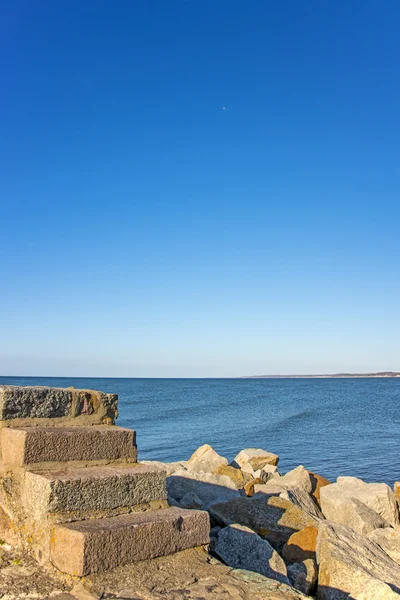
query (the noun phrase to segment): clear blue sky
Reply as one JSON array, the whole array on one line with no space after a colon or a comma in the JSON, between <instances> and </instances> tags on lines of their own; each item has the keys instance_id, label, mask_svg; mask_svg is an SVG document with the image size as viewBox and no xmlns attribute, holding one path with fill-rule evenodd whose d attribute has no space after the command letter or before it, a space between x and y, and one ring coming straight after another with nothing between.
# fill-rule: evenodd
<instances>
[{"instance_id":1,"label":"clear blue sky","mask_svg":"<svg viewBox=\"0 0 400 600\"><path fill-rule=\"evenodd\" d=\"M231 376L261 373L296 373L400 369L400 68L400 3L353 0L348 2L208 0L87 0L4 0L0 8L0 55L2 91L0 97L0 190L1 195L0 274L0 375L131 376Z\"/></svg>"}]
</instances>

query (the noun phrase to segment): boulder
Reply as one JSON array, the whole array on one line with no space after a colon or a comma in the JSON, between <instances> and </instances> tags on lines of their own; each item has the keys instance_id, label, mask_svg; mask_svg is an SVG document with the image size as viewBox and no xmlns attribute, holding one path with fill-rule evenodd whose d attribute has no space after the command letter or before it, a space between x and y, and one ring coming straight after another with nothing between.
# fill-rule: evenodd
<instances>
[{"instance_id":1,"label":"boulder","mask_svg":"<svg viewBox=\"0 0 400 600\"><path fill-rule=\"evenodd\" d=\"M257 488L255 492L272 493L280 493L285 490L300 489L304 490L306 493L311 495L312 491L312 486L311 477L308 471L301 465L282 476L268 480L264 488Z\"/></svg>"},{"instance_id":2,"label":"boulder","mask_svg":"<svg viewBox=\"0 0 400 600\"><path fill-rule=\"evenodd\" d=\"M372 541L379 545L382 549L387 554L397 563L400 565L400 530L391 528L377 529L369 533L367 537Z\"/></svg>"},{"instance_id":3,"label":"boulder","mask_svg":"<svg viewBox=\"0 0 400 600\"><path fill-rule=\"evenodd\" d=\"M400 566L389 557L378 545L344 525L321 520L319 527L317 546L317 562L319 566L319 574L317 599L322 600L339 600L362 598L366 600L399 598L395 594L400 594Z\"/></svg>"},{"instance_id":4,"label":"boulder","mask_svg":"<svg viewBox=\"0 0 400 600\"><path fill-rule=\"evenodd\" d=\"M311 559L306 559L305 561L291 564L287 568L287 572L290 583L296 589L308 596L313 595L315 590L318 576L318 569L315 560Z\"/></svg>"},{"instance_id":5,"label":"boulder","mask_svg":"<svg viewBox=\"0 0 400 600\"><path fill-rule=\"evenodd\" d=\"M279 478L279 484L286 489L301 488L311 495L313 487L310 474L304 467L305 466L300 465Z\"/></svg>"},{"instance_id":6,"label":"boulder","mask_svg":"<svg viewBox=\"0 0 400 600\"><path fill-rule=\"evenodd\" d=\"M400 482L395 482L394 485L394 492L398 503L400 506Z\"/></svg>"},{"instance_id":7,"label":"boulder","mask_svg":"<svg viewBox=\"0 0 400 600\"><path fill-rule=\"evenodd\" d=\"M220 455L208 444L205 444L195 451L187 462L186 467L191 471L195 472L216 473L221 465L228 465L228 460Z\"/></svg>"},{"instance_id":8,"label":"boulder","mask_svg":"<svg viewBox=\"0 0 400 600\"><path fill-rule=\"evenodd\" d=\"M182 470L176 472L167 478L167 483L168 495L179 502L189 492L195 493L202 503L202 509L207 509L211 504L224 502L236 498L240 497L240 493L237 489L232 479L227 476L207 473L196 473Z\"/></svg>"},{"instance_id":9,"label":"boulder","mask_svg":"<svg viewBox=\"0 0 400 600\"><path fill-rule=\"evenodd\" d=\"M287 563L300 563L308 559L311 559L315 560L316 556L316 552L318 529L316 526L310 526L292 534L282 549L282 555Z\"/></svg>"},{"instance_id":10,"label":"boulder","mask_svg":"<svg viewBox=\"0 0 400 600\"><path fill-rule=\"evenodd\" d=\"M279 461L279 456L270 452L268 452L262 449L250 448L246 448L241 451L235 458L231 464L232 467L240 468L248 462L254 470L261 469L266 465L272 465L276 466Z\"/></svg>"},{"instance_id":11,"label":"boulder","mask_svg":"<svg viewBox=\"0 0 400 600\"><path fill-rule=\"evenodd\" d=\"M202 500L192 491L189 491L183 496L179 502L180 507L188 509L201 509L201 508L203 504Z\"/></svg>"},{"instance_id":12,"label":"boulder","mask_svg":"<svg viewBox=\"0 0 400 600\"><path fill-rule=\"evenodd\" d=\"M294 504L298 506L312 517L317 520L324 519L324 516L321 511L319 507L310 494L309 494L302 488L294 488L283 491L279 496L290 501Z\"/></svg>"},{"instance_id":13,"label":"boulder","mask_svg":"<svg viewBox=\"0 0 400 600\"><path fill-rule=\"evenodd\" d=\"M287 572L285 562L267 541L262 539L253 531L247 527L237 524L233 524L220 531L214 550L217 555L228 565L236 569L244 569L257 572L263 575L282 582L288 584Z\"/></svg>"},{"instance_id":14,"label":"boulder","mask_svg":"<svg viewBox=\"0 0 400 600\"><path fill-rule=\"evenodd\" d=\"M243 472L239 469L226 465L222 465L217 469L216 474L228 476L235 484L238 489L243 489L247 483L252 481L253 479L252 475L248 473Z\"/></svg>"},{"instance_id":15,"label":"boulder","mask_svg":"<svg viewBox=\"0 0 400 600\"><path fill-rule=\"evenodd\" d=\"M246 496L251 497L254 495L255 491L255 486L258 485L263 484L262 480L258 478L256 478L245 484L244 489Z\"/></svg>"},{"instance_id":16,"label":"boulder","mask_svg":"<svg viewBox=\"0 0 400 600\"><path fill-rule=\"evenodd\" d=\"M394 527L399 526L399 511L395 495L389 486L383 483L366 483L359 479L354 477L339 477L335 483L320 489L321 498L321 504L328 495L333 495L334 490L338 490L339 494L356 499L363 503L380 515L386 521Z\"/></svg>"},{"instance_id":17,"label":"boulder","mask_svg":"<svg viewBox=\"0 0 400 600\"><path fill-rule=\"evenodd\" d=\"M334 484L321 488L321 507L324 514L327 519L333 522L340 523L349 527L361 535L365 535L376 529L389 526L389 524L377 513L359 500L343 493L341 487Z\"/></svg>"},{"instance_id":18,"label":"boulder","mask_svg":"<svg viewBox=\"0 0 400 600\"><path fill-rule=\"evenodd\" d=\"M312 489L311 493L314 499L319 503L320 501L320 490L321 488L331 484L329 480L322 476L312 472L308 471L311 481L312 485Z\"/></svg>"},{"instance_id":19,"label":"boulder","mask_svg":"<svg viewBox=\"0 0 400 600\"><path fill-rule=\"evenodd\" d=\"M280 497L263 495L256 497L248 498L243 496L229 501L210 506L209 511L212 518L217 524L227 525L238 523L251 529L270 542L273 547L279 551L294 532L299 531L308 526L315 526L319 523L313 518L291 502Z\"/></svg>"}]
</instances>

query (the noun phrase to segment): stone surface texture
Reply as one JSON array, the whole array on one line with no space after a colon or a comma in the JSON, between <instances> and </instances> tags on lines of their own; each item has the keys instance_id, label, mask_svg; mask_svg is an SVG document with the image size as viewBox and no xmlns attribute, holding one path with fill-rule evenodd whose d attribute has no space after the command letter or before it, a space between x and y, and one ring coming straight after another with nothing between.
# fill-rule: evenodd
<instances>
[{"instance_id":1,"label":"stone surface texture","mask_svg":"<svg viewBox=\"0 0 400 600\"><path fill-rule=\"evenodd\" d=\"M197 472L214 473L218 472L218 468L224 465L228 465L228 460L220 455L208 444L205 444L195 451L187 462L186 467L191 471Z\"/></svg>"},{"instance_id":2,"label":"stone surface texture","mask_svg":"<svg viewBox=\"0 0 400 600\"><path fill-rule=\"evenodd\" d=\"M167 484L168 494L178 502L189 492L195 493L201 500L203 509L208 509L212 504L240 497L240 493L231 478L225 475L221 475L206 473L196 473L188 471L177 471L167 479Z\"/></svg>"},{"instance_id":3,"label":"stone surface texture","mask_svg":"<svg viewBox=\"0 0 400 600\"><path fill-rule=\"evenodd\" d=\"M321 489L321 503L323 502L323 498L326 494L330 494L332 489L337 489L343 495L354 498L365 504L380 515L386 521L394 527L399 526L399 510L395 495L389 486L383 483L366 483L359 479L354 477L339 477L336 483Z\"/></svg>"},{"instance_id":4,"label":"stone surface texture","mask_svg":"<svg viewBox=\"0 0 400 600\"><path fill-rule=\"evenodd\" d=\"M372 541L380 546L384 552L385 552L396 562L400 565L400 529L386 528L381 528L369 533L367 537Z\"/></svg>"},{"instance_id":5,"label":"stone surface texture","mask_svg":"<svg viewBox=\"0 0 400 600\"><path fill-rule=\"evenodd\" d=\"M238 489L244 489L245 485L253 480L253 476L249 473L244 472L241 470L228 465L222 465L217 469L216 474L221 475L225 475L230 477Z\"/></svg>"},{"instance_id":6,"label":"stone surface texture","mask_svg":"<svg viewBox=\"0 0 400 600\"><path fill-rule=\"evenodd\" d=\"M313 595L315 590L318 576L318 569L315 560L311 559L306 559L305 561L291 564L287 568L288 577L290 582L293 587L307 595Z\"/></svg>"},{"instance_id":7,"label":"stone surface texture","mask_svg":"<svg viewBox=\"0 0 400 600\"><path fill-rule=\"evenodd\" d=\"M342 491L341 486L337 486L335 483L322 489L321 494L321 507L325 516L328 520L346 525L361 535L365 535L374 530L380 528L387 527L390 525L377 512L356 498L348 495Z\"/></svg>"},{"instance_id":8,"label":"stone surface texture","mask_svg":"<svg viewBox=\"0 0 400 600\"><path fill-rule=\"evenodd\" d=\"M85 576L91 573L108 570L131 563L173 553L188 547L198 546L209 542L209 517L206 512L180 509L172 507L162 510L124 515L109 519L89 520L68 524L59 524L54 527L51 544L51 555L53 564L61 571L77 576Z\"/></svg>"},{"instance_id":9,"label":"stone surface texture","mask_svg":"<svg viewBox=\"0 0 400 600\"><path fill-rule=\"evenodd\" d=\"M258 469L262 469L266 465L270 464L276 466L279 461L279 456L273 453L266 451L262 449L252 448L246 448L241 451L234 459L231 465L236 468L240 468L247 463L249 463L254 471Z\"/></svg>"},{"instance_id":10,"label":"stone surface texture","mask_svg":"<svg viewBox=\"0 0 400 600\"><path fill-rule=\"evenodd\" d=\"M135 462L137 457L136 436L134 431L113 426L93 426L89 427L28 427L16 429L12 428L4 428L0 430L2 460L4 468L23 467L31 465L52 462L71 462L122 461Z\"/></svg>"},{"instance_id":11,"label":"stone surface texture","mask_svg":"<svg viewBox=\"0 0 400 600\"><path fill-rule=\"evenodd\" d=\"M243 569L254 571L271 578L289 584L285 562L267 541L262 539L250 529L244 526L235 524L222 529L219 533L215 546L215 553L228 565L234 568Z\"/></svg>"},{"instance_id":12,"label":"stone surface texture","mask_svg":"<svg viewBox=\"0 0 400 600\"><path fill-rule=\"evenodd\" d=\"M303 529L308 526L317 526L319 522L289 501L277 496L268 496L262 495L262 497L241 497L222 503L212 505L209 509L210 515L217 524L227 525L234 524L240 524L250 528L268 541L276 550L281 550L292 534Z\"/></svg>"},{"instance_id":13,"label":"stone surface texture","mask_svg":"<svg viewBox=\"0 0 400 600\"><path fill-rule=\"evenodd\" d=\"M118 415L117 409L118 397L114 394L106 394L102 392L90 390L80 390L73 388L25 387L19 386L0 386L0 419L2 426L24 425L29 426L40 423L40 421L52 419L53 425L70 421L71 425L86 424L112 424Z\"/></svg>"},{"instance_id":14,"label":"stone surface texture","mask_svg":"<svg viewBox=\"0 0 400 600\"><path fill-rule=\"evenodd\" d=\"M348 527L343 525L322 520L319 525L317 548L317 560L319 567L318 592L317 598L327 600L363 597L369 600L391 598L400 593L400 566L395 562L376 544L365 537L358 534Z\"/></svg>"},{"instance_id":15,"label":"stone surface texture","mask_svg":"<svg viewBox=\"0 0 400 600\"><path fill-rule=\"evenodd\" d=\"M321 488L331 484L332 482L327 479L326 478L311 471L308 471L309 473L312 485L312 495L317 502L318 504L320 500L320 490Z\"/></svg>"},{"instance_id":16,"label":"stone surface texture","mask_svg":"<svg viewBox=\"0 0 400 600\"><path fill-rule=\"evenodd\" d=\"M55 513L71 511L78 511L102 510L120 507L129 507L156 500L166 500L167 496L164 472L147 465L133 464L131 465L112 465L92 467L81 469L68 468L60 471L31 471L25 473L24 499L26 507L34 519L39 519L46 513Z\"/></svg>"},{"instance_id":17,"label":"stone surface texture","mask_svg":"<svg viewBox=\"0 0 400 600\"><path fill-rule=\"evenodd\" d=\"M316 551L318 532L318 528L315 526L309 526L298 532L293 533L288 540L282 550L282 555L287 563L300 563L308 559L316 559Z\"/></svg>"}]
</instances>

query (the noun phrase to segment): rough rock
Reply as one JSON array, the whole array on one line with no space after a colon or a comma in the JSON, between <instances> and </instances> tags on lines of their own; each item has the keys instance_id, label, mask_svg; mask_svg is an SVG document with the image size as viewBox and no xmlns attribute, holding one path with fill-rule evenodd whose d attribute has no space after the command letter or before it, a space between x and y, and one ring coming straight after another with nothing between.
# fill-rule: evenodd
<instances>
[{"instance_id":1,"label":"rough rock","mask_svg":"<svg viewBox=\"0 0 400 600\"><path fill-rule=\"evenodd\" d=\"M252 475L248 473L243 472L239 469L226 465L222 465L217 469L216 474L229 476L235 484L238 489L243 489L248 482L252 481Z\"/></svg>"},{"instance_id":2,"label":"rough rock","mask_svg":"<svg viewBox=\"0 0 400 600\"><path fill-rule=\"evenodd\" d=\"M317 560L319 567L318 592L317 596L319 600L338 600L350 598L364 598L370 600L377 598L386 599L397 598L394 593L400 594L400 566L389 557L378 545L344 525L325 521L320 521L317 545Z\"/></svg>"},{"instance_id":3,"label":"rough rock","mask_svg":"<svg viewBox=\"0 0 400 600\"><path fill-rule=\"evenodd\" d=\"M263 484L262 480L258 478L252 480L245 484L244 489L246 496L251 497L254 495L255 491L255 486L258 485Z\"/></svg>"},{"instance_id":4,"label":"rough rock","mask_svg":"<svg viewBox=\"0 0 400 600\"><path fill-rule=\"evenodd\" d=\"M253 531L247 527L238 524L234 524L225 528L219 533L215 548L215 553L228 565L234 568L254 571L287 584L289 583L287 576L286 566L283 560L267 541L262 539Z\"/></svg>"},{"instance_id":5,"label":"rough rock","mask_svg":"<svg viewBox=\"0 0 400 600\"><path fill-rule=\"evenodd\" d=\"M140 460L140 464L145 464L156 467L165 472L167 477L173 474L178 471L182 471L187 470L186 466L188 461L180 461L176 462L166 463L159 461Z\"/></svg>"},{"instance_id":6,"label":"rough rock","mask_svg":"<svg viewBox=\"0 0 400 600\"><path fill-rule=\"evenodd\" d=\"M286 489L300 488L310 494L312 493L313 486L310 474L304 467L305 466L300 465L279 478L279 484Z\"/></svg>"},{"instance_id":7,"label":"rough rock","mask_svg":"<svg viewBox=\"0 0 400 600\"><path fill-rule=\"evenodd\" d=\"M383 529L381 528L376 530L369 533L367 537L372 541L379 545L382 549L387 554L397 563L400 565L400 530L387 527Z\"/></svg>"},{"instance_id":8,"label":"rough rock","mask_svg":"<svg viewBox=\"0 0 400 600\"><path fill-rule=\"evenodd\" d=\"M185 494L180 501L179 504L182 508L191 509L200 509L202 505L202 502L200 498L192 491L190 491Z\"/></svg>"},{"instance_id":9,"label":"rough rock","mask_svg":"<svg viewBox=\"0 0 400 600\"><path fill-rule=\"evenodd\" d=\"M316 556L316 548L317 544L318 528L314 526L310 526L292 534L284 546L282 552L283 557L287 563L300 563L308 559L312 559L315 560Z\"/></svg>"},{"instance_id":10,"label":"rough rock","mask_svg":"<svg viewBox=\"0 0 400 600\"><path fill-rule=\"evenodd\" d=\"M395 482L394 485L394 492L397 499L398 504L400 505L400 482Z\"/></svg>"},{"instance_id":11,"label":"rough rock","mask_svg":"<svg viewBox=\"0 0 400 600\"><path fill-rule=\"evenodd\" d=\"M244 464L249 463L254 470L261 469L268 464L276 466L279 461L279 456L273 453L266 451L262 449L250 448L246 448L241 451L235 458L231 464L232 467L241 468Z\"/></svg>"},{"instance_id":12,"label":"rough rock","mask_svg":"<svg viewBox=\"0 0 400 600\"><path fill-rule=\"evenodd\" d=\"M355 498L366 505L377 513L392 526L395 527L399 525L399 511L395 495L389 486L383 483L366 483L359 479L354 477L338 477L337 483L321 488L320 492L321 496L321 505L324 501L324 498L333 495L336 489L343 496Z\"/></svg>"},{"instance_id":13,"label":"rough rock","mask_svg":"<svg viewBox=\"0 0 400 600\"><path fill-rule=\"evenodd\" d=\"M342 492L341 486L335 484L324 487L321 491L321 507L326 518L333 522L340 523L349 527L361 535L365 535L379 528L388 527L389 525L380 515L356 498L347 495Z\"/></svg>"},{"instance_id":14,"label":"rough rock","mask_svg":"<svg viewBox=\"0 0 400 600\"><path fill-rule=\"evenodd\" d=\"M31 426L35 424L48 424L44 421L51 419L49 423L53 426L67 422L72 425L84 424L84 425L105 423L112 424L118 415L117 408L118 396L114 394L106 394L99 391L43 387L7 386L0 386L0 416L1 426Z\"/></svg>"},{"instance_id":15,"label":"rough rock","mask_svg":"<svg viewBox=\"0 0 400 600\"><path fill-rule=\"evenodd\" d=\"M311 559L306 559L305 561L291 564L287 568L288 577L291 584L294 588L309 596L314 594L318 576L318 569L315 560Z\"/></svg>"},{"instance_id":16,"label":"rough rock","mask_svg":"<svg viewBox=\"0 0 400 600\"><path fill-rule=\"evenodd\" d=\"M308 471L311 481L312 485L312 489L311 493L314 499L319 503L320 499L320 490L321 488L331 484L332 482L322 476L310 471Z\"/></svg>"},{"instance_id":17,"label":"rough rock","mask_svg":"<svg viewBox=\"0 0 400 600\"><path fill-rule=\"evenodd\" d=\"M279 496L290 501L294 504L298 506L312 517L317 520L324 519L324 516L321 511L319 507L310 494L309 494L302 488L294 488L283 491Z\"/></svg>"},{"instance_id":18,"label":"rough rock","mask_svg":"<svg viewBox=\"0 0 400 600\"><path fill-rule=\"evenodd\" d=\"M215 473L217 472L219 467L223 465L228 465L228 460L220 455L208 444L205 444L195 451L187 462L187 469L194 472Z\"/></svg>"},{"instance_id":19,"label":"rough rock","mask_svg":"<svg viewBox=\"0 0 400 600\"><path fill-rule=\"evenodd\" d=\"M228 525L238 523L250 528L271 543L274 548L280 550L294 532L299 531L308 526L315 526L318 522L289 501L279 497L262 495L263 496L250 498L244 497L238 498L211 506L209 510L211 516L217 524Z\"/></svg>"},{"instance_id":20,"label":"rough rock","mask_svg":"<svg viewBox=\"0 0 400 600\"><path fill-rule=\"evenodd\" d=\"M178 471L166 479L167 483L168 495L179 501L189 492L193 492L199 497L202 502L202 508L206 509L214 503L227 501L239 497L240 494L231 478L225 475L221 475L205 473L196 473L188 471Z\"/></svg>"},{"instance_id":21,"label":"rough rock","mask_svg":"<svg viewBox=\"0 0 400 600\"><path fill-rule=\"evenodd\" d=\"M4 428L0 429L0 436L2 463L4 468L8 469L52 462L81 462L94 464L102 462L135 462L137 457L136 436L135 431L114 426L103 426L77 427L42 427Z\"/></svg>"},{"instance_id":22,"label":"rough rock","mask_svg":"<svg viewBox=\"0 0 400 600\"><path fill-rule=\"evenodd\" d=\"M209 543L210 522L208 512L171 508L152 511L137 512L106 519L89 519L78 522L58 524L54 526L51 539L51 563L62 572L79 577L106 570L110 570L134 562L150 559L184 549Z\"/></svg>"}]
</instances>

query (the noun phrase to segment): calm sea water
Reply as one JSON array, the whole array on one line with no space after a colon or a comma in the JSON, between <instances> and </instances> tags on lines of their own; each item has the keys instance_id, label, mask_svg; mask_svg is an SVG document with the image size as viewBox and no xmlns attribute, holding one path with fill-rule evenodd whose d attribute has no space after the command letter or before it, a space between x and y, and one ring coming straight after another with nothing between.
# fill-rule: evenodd
<instances>
[{"instance_id":1,"label":"calm sea water","mask_svg":"<svg viewBox=\"0 0 400 600\"><path fill-rule=\"evenodd\" d=\"M170 461L188 458L195 449L204 443L209 443L219 452L231 460L242 447L261 447L279 454L281 472L286 471L300 464L331 479L335 479L338 475L354 475L368 481L384 481L390 484L400 479L400 379L255 379L251 380L207 379L141 379L0 377L0 384L66 386L96 389L119 394L119 425L137 429L139 457L143 459Z\"/></svg>"}]
</instances>

